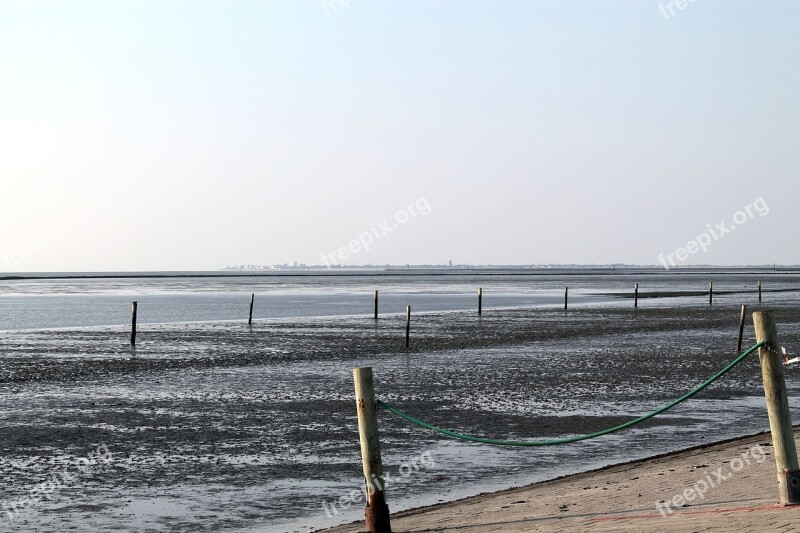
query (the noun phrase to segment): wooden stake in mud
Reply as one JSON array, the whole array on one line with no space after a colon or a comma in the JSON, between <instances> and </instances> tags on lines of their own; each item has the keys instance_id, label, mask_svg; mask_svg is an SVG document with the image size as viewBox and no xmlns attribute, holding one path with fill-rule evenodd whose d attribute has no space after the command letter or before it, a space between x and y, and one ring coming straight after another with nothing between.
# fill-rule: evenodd
<instances>
[{"instance_id":1,"label":"wooden stake in mud","mask_svg":"<svg viewBox=\"0 0 800 533\"><path fill-rule=\"evenodd\" d=\"M254 304L254 297L255 297L254 293L251 293L251 296L249 310L249 314L248 325L252 325L253 312Z\"/></svg>"},{"instance_id":2,"label":"wooden stake in mud","mask_svg":"<svg viewBox=\"0 0 800 533\"><path fill-rule=\"evenodd\" d=\"M762 301L762 282L760 281L758 281L758 300L760 304Z\"/></svg>"},{"instance_id":3,"label":"wooden stake in mud","mask_svg":"<svg viewBox=\"0 0 800 533\"><path fill-rule=\"evenodd\" d=\"M373 375L371 367L353 369L363 472L368 500L365 509L366 527L368 532L375 533L391 533L389 510L385 500L383 474L378 431Z\"/></svg>"},{"instance_id":4,"label":"wooden stake in mud","mask_svg":"<svg viewBox=\"0 0 800 533\"><path fill-rule=\"evenodd\" d=\"M766 341L766 345L759 349L759 357L761 365L763 381L778 477L781 505L793 505L800 504L800 473L785 383L783 357L778 350L779 346L775 319L773 310L753 312L753 318L757 342Z\"/></svg>"},{"instance_id":5,"label":"wooden stake in mud","mask_svg":"<svg viewBox=\"0 0 800 533\"><path fill-rule=\"evenodd\" d=\"M378 290L374 290L374 319L377 320L378 318L378 298L379 300Z\"/></svg>"},{"instance_id":6,"label":"wooden stake in mud","mask_svg":"<svg viewBox=\"0 0 800 533\"><path fill-rule=\"evenodd\" d=\"M137 316L137 312L138 302L133 300L132 304L131 335L130 339L130 343L132 346L136 344Z\"/></svg>"},{"instance_id":7,"label":"wooden stake in mud","mask_svg":"<svg viewBox=\"0 0 800 533\"><path fill-rule=\"evenodd\" d=\"M481 315L482 313L482 288L479 288L478 295L478 315Z\"/></svg>"},{"instance_id":8,"label":"wooden stake in mud","mask_svg":"<svg viewBox=\"0 0 800 533\"><path fill-rule=\"evenodd\" d=\"M409 348L410 327L411 317L411 307L410 304L407 308L406 318L405 335L405 348Z\"/></svg>"},{"instance_id":9,"label":"wooden stake in mud","mask_svg":"<svg viewBox=\"0 0 800 533\"><path fill-rule=\"evenodd\" d=\"M638 298L639 284L637 283L635 283L634 290L634 307L637 308L638 308Z\"/></svg>"},{"instance_id":10,"label":"wooden stake in mud","mask_svg":"<svg viewBox=\"0 0 800 533\"><path fill-rule=\"evenodd\" d=\"M713 305L713 281L710 281L709 284L709 305Z\"/></svg>"},{"instance_id":11,"label":"wooden stake in mud","mask_svg":"<svg viewBox=\"0 0 800 533\"><path fill-rule=\"evenodd\" d=\"M743 304L741 307L741 311L739 325L739 329L737 347L737 354L741 353L742 347L743 333L747 306Z\"/></svg>"},{"instance_id":12,"label":"wooden stake in mud","mask_svg":"<svg viewBox=\"0 0 800 533\"><path fill-rule=\"evenodd\" d=\"M567 310L568 308L568 288L569 287L565 286L564 297L564 310Z\"/></svg>"}]
</instances>

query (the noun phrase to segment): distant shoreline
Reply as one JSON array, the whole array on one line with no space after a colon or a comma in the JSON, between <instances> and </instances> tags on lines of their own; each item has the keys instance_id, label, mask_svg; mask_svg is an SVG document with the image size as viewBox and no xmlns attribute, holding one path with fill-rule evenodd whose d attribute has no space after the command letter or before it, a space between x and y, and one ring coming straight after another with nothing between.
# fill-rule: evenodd
<instances>
[{"instance_id":1,"label":"distant shoreline","mask_svg":"<svg viewBox=\"0 0 800 533\"><path fill-rule=\"evenodd\" d=\"M0 275L0 281L31 280L108 279L158 279L183 278L284 277L353 277L406 276L512 276L581 275L585 276L632 275L654 275L745 274L774 275L800 273L800 267L684 267L666 270L661 267L623 267L619 268L605 267L534 267L521 266L517 267L433 268L424 267L376 269L322 269L259 271L165 271L143 272L86 272L42 273L30 272Z\"/></svg>"}]
</instances>

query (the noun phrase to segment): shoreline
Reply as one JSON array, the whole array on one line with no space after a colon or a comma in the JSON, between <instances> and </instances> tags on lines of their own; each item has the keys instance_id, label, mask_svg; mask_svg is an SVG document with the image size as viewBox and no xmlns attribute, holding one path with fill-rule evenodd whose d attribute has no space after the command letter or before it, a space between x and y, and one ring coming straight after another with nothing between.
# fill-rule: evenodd
<instances>
[{"instance_id":1,"label":"shoreline","mask_svg":"<svg viewBox=\"0 0 800 533\"><path fill-rule=\"evenodd\" d=\"M793 265L784 265L779 267L759 266L680 266L666 270L661 266L627 266L616 268L608 266L543 267L518 266L438 268L432 267L416 267L411 269L392 267L311 268L291 270L229 270L193 271L189 270L175 271L57 272L0 272L0 281L55 280L130 279L198 278L277 277L308 277L318 276L331 277L422 276L541 276L557 275L561 276L584 275L590 276L649 275L655 274L672 275L705 275L709 274L730 275L775 275L800 273L800 267Z\"/></svg>"},{"instance_id":2,"label":"shoreline","mask_svg":"<svg viewBox=\"0 0 800 533\"><path fill-rule=\"evenodd\" d=\"M722 440L561 476L530 484L400 511L391 515L393 532L412 531L592 531L603 530L602 524L608 524L611 530L661 531L668 527L670 531L709 529L730 530L731 525L748 530L776 529L775 519L785 519L788 525L800 517L800 506L784 507L780 505L770 431L766 431ZM727 477L698 497L694 497L678 506L685 491L702 483L710 484L719 473ZM613 488L622 493L614 503L586 498L586 492L600 488L600 492ZM331 533L351 533L364 531L364 520L316 530ZM743 465L738 471L724 471L720 464L736 465L740 457ZM765 453L755 453L744 465L745 454L758 447ZM651 485L652 477L663 477L659 487ZM800 438L800 425L794 425L795 442Z\"/></svg>"}]
</instances>

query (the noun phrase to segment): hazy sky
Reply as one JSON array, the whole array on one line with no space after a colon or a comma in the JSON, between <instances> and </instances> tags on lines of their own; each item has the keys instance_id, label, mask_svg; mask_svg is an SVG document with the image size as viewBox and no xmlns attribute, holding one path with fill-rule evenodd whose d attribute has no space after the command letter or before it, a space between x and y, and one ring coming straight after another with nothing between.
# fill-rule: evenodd
<instances>
[{"instance_id":1,"label":"hazy sky","mask_svg":"<svg viewBox=\"0 0 800 533\"><path fill-rule=\"evenodd\" d=\"M0 1L0 271L216 269L227 265L289 262L363 264L408 263L655 263L684 246L683 264L800 263L800 31L800 2L697 0L680 9L671 2L637 2L391 1L84 1Z\"/></svg>"}]
</instances>

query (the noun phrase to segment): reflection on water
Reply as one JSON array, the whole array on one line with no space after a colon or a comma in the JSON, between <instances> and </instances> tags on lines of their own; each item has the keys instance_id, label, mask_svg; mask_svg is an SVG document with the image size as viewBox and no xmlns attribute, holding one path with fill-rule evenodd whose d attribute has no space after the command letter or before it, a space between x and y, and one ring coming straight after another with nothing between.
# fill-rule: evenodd
<instances>
[{"instance_id":1,"label":"reflection on water","mask_svg":"<svg viewBox=\"0 0 800 533\"><path fill-rule=\"evenodd\" d=\"M707 279L713 275L717 304L740 301L756 294L756 280L767 277L764 285L768 302L781 302L795 297L794 290L800 290L800 274L728 273L668 274L664 273L560 274L527 273L523 269L516 274L400 275L379 272L350 275L229 276L203 278L97 279L33 279L0 281L0 330L120 325L130 323L130 301L139 301L139 323L241 320L247 318L250 292L256 294L254 313L256 319L371 315L374 289L380 291L380 313L399 314L410 304L414 313L471 310L477 307L477 287L484 288L483 308L563 307L564 287L570 286L569 302L572 307L587 305L631 305L630 300L613 297L608 293L631 296L634 282L640 284L640 302L642 306L672 306L707 301L705 295L650 299L647 294L707 291Z\"/></svg>"}]
</instances>

